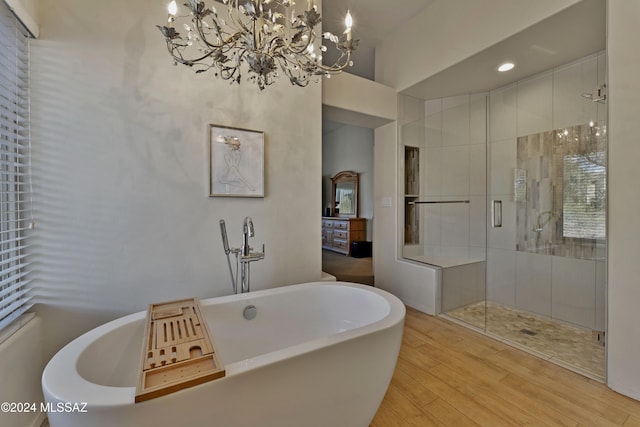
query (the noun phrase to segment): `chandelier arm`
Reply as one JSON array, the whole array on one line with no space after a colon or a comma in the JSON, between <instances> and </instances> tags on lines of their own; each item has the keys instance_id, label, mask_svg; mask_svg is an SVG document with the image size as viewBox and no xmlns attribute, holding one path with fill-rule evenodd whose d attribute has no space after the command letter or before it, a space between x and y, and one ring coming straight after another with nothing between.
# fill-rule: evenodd
<instances>
[{"instance_id":1,"label":"chandelier arm","mask_svg":"<svg viewBox=\"0 0 640 427\"><path fill-rule=\"evenodd\" d=\"M284 43L284 48L288 51L296 55L301 54L307 50L309 46L315 43L316 37L315 32L311 29L307 27L305 31L302 32L302 36L307 35L307 40L303 45L299 47L293 44L288 42L288 40L281 38Z\"/></svg>"},{"instance_id":2,"label":"chandelier arm","mask_svg":"<svg viewBox=\"0 0 640 427\"><path fill-rule=\"evenodd\" d=\"M182 64L190 66L194 65L193 63L201 61L213 55L215 51L211 51L198 58L192 59L185 59L181 52L180 47L185 47L185 45L179 45L168 39L167 42L167 47L170 53L174 60Z\"/></svg>"},{"instance_id":3,"label":"chandelier arm","mask_svg":"<svg viewBox=\"0 0 640 427\"><path fill-rule=\"evenodd\" d=\"M323 64L319 63L317 64L317 68L325 72L333 73L337 73L343 71L348 65L349 67L350 61L351 51L347 51L346 57L345 61L343 65L336 65L345 54L343 52L343 55L331 66L327 66Z\"/></svg>"},{"instance_id":4,"label":"chandelier arm","mask_svg":"<svg viewBox=\"0 0 640 427\"><path fill-rule=\"evenodd\" d=\"M288 69L280 65L281 68L287 76L292 84L294 84L300 87L306 87L309 83L309 76L305 74L304 76L296 76Z\"/></svg>"},{"instance_id":5,"label":"chandelier arm","mask_svg":"<svg viewBox=\"0 0 640 427\"><path fill-rule=\"evenodd\" d=\"M238 1L237 0L233 1L228 1L228 13L229 17L235 24L238 28L239 26L242 31L249 33L249 30L242 19L238 11ZM237 32L233 34L241 33L242 32Z\"/></svg>"},{"instance_id":6,"label":"chandelier arm","mask_svg":"<svg viewBox=\"0 0 640 427\"><path fill-rule=\"evenodd\" d=\"M240 31L230 35L226 40L219 26L215 20L212 20L215 31L217 35L221 42L220 44L216 44L212 43L207 39L207 35L204 31L202 23L203 21L197 17L194 17L192 21L194 24L201 41L204 43L206 47L213 49L221 49L224 47L235 44L235 42L239 37Z\"/></svg>"}]
</instances>

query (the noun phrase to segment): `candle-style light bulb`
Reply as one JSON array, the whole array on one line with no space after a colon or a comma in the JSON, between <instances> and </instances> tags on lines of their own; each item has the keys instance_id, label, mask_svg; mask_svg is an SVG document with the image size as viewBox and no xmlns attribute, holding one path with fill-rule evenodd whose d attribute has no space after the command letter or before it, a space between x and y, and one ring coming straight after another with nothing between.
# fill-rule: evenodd
<instances>
[{"instance_id":1,"label":"candle-style light bulb","mask_svg":"<svg viewBox=\"0 0 640 427\"><path fill-rule=\"evenodd\" d=\"M350 42L352 36L351 33L351 28L353 24L353 19L351 15L349 9L345 17L345 22L347 38Z\"/></svg>"},{"instance_id":2,"label":"candle-style light bulb","mask_svg":"<svg viewBox=\"0 0 640 427\"><path fill-rule=\"evenodd\" d=\"M352 27L353 23L353 19L350 13L350 10L348 10L346 15L345 18L345 26L349 29Z\"/></svg>"},{"instance_id":3,"label":"candle-style light bulb","mask_svg":"<svg viewBox=\"0 0 640 427\"><path fill-rule=\"evenodd\" d=\"M174 0L170 2L168 6L168 13L173 16L175 16L177 13L177 4L175 0Z\"/></svg>"}]
</instances>

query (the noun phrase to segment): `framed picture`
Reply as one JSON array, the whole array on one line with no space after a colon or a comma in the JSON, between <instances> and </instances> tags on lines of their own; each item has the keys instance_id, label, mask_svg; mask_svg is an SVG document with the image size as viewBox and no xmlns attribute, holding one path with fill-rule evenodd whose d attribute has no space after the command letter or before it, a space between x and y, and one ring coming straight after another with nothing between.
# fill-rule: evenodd
<instances>
[{"instance_id":1,"label":"framed picture","mask_svg":"<svg viewBox=\"0 0 640 427\"><path fill-rule=\"evenodd\" d=\"M226 197L264 197L264 132L216 125L210 125L210 186L209 197L221 196Z\"/></svg>"}]
</instances>

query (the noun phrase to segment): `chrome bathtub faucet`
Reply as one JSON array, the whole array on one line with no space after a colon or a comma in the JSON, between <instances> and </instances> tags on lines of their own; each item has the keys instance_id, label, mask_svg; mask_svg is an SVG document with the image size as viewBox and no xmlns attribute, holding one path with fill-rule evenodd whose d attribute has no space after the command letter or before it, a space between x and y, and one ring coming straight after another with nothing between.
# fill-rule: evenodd
<instances>
[{"instance_id":1,"label":"chrome bathtub faucet","mask_svg":"<svg viewBox=\"0 0 640 427\"><path fill-rule=\"evenodd\" d=\"M245 293L250 291L250 262L259 261L265 257L265 248L263 243L262 252L253 252L249 244L249 238L255 235L253 222L250 216L246 216L243 222L243 240L241 248L230 248L228 242L225 221L219 220L223 246L227 259L234 294L241 293ZM229 256L232 252L236 258L236 269L234 274ZM240 285L238 288L238 273L240 269Z\"/></svg>"}]
</instances>

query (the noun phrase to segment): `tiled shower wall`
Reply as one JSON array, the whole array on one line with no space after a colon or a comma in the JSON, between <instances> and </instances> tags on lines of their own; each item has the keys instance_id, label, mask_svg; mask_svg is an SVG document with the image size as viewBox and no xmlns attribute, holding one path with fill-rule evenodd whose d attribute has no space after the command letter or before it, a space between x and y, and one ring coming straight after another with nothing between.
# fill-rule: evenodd
<instances>
[{"instance_id":1,"label":"tiled shower wall","mask_svg":"<svg viewBox=\"0 0 640 427\"><path fill-rule=\"evenodd\" d=\"M502 200L502 228L493 228L489 223L487 237L487 299L502 304L597 330L604 330L605 263L603 259L580 259L517 250L517 215L514 179L518 165L517 138L593 122L599 127L606 128L606 104L596 103L581 95L595 92L597 87L605 83L606 58L604 53L599 53L490 92L489 97L488 190L489 200Z\"/></svg>"},{"instance_id":2,"label":"tiled shower wall","mask_svg":"<svg viewBox=\"0 0 640 427\"><path fill-rule=\"evenodd\" d=\"M485 224L486 212L486 94L475 94L425 101L425 141L421 163L425 166L421 172L421 198L428 201L452 201L469 200L469 203L451 203L422 205L420 209L422 226L421 228L424 256L442 256L473 260L485 260L486 228Z\"/></svg>"}]
</instances>

